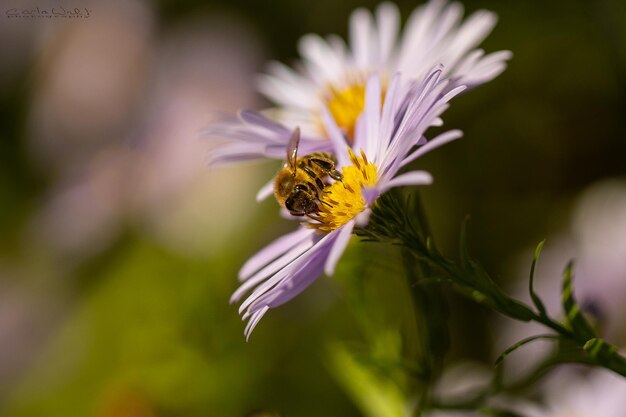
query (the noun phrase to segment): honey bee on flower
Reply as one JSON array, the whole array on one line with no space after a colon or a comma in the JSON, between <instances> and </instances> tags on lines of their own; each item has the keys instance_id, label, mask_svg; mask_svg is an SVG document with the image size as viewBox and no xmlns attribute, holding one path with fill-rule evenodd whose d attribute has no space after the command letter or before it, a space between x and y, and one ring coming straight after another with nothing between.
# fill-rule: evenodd
<instances>
[{"instance_id":1,"label":"honey bee on flower","mask_svg":"<svg viewBox=\"0 0 626 417\"><path fill-rule=\"evenodd\" d=\"M297 155L300 137L300 129L296 127L287 148L287 160L277 175L274 181L274 192L277 200L282 207L286 208L292 216L309 216L319 211L318 203L326 185L325 177L328 176L333 179L342 181L342 174L335 169L335 162L332 155L326 152L316 152L305 156L299 159Z\"/></svg>"},{"instance_id":2,"label":"honey bee on flower","mask_svg":"<svg viewBox=\"0 0 626 417\"><path fill-rule=\"evenodd\" d=\"M373 14L363 9L352 12L349 24L349 43L332 34L325 39L317 35L306 35L300 40L299 47L302 60L297 71L281 63L273 62L268 67L268 73L258 77L258 90L276 105L265 116L251 111L241 112L239 119L225 120L212 125L207 131L208 135L225 140L224 144L213 151L209 159L213 165L253 159L284 159L285 149L295 128L301 128L300 150L302 155L320 151L327 152L334 150L328 138L331 133L323 120L325 111L331 115L338 130L350 144L356 141L361 116L366 105L366 82L372 74L379 74L382 98L390 87L392 75L398 72L403 73L403 84L394 87L401 90L426 79L431 68L439 64L443 65L441 77L449 80L441 95L461 85L471 88L492 80L504 70L511 54L508 50L486 54L477 47L490 32L497 21L495 14L484 10L475 12L462 22L463 6L458 2L449 3L444 0L432 0L413 11L401 32L399 12L393 3L382 3ZM274 187L271 181L258 194L259 199L271 196ZM431 122L436 124L441 121L435 117Z\"/></svg>"},{"instance_id":3,"label":"honey bee on flower","mask_svg":"<svg viewBox=\"0 0 626 417\"><path fill-rule=\"evenodd\" d=\"M297 230L278 239L252 257L241 269L239 277L243 283L230 299L237 303L246 293L251 292L239 307L244 319L249 319L245 331L247 338L267 311L292 299L324 273L332 275L339 260L350 239L355 226L365 226L378 197L390 189L398 186L431 184L432 176L424 171L410 171L399 175L400 169L429 151L462 136L459 130L448 131L427 142L422 135L448 107L448 101L463 90L465 86L459 86L445 93L449 81L442 77L443 67L434 67L424 80L407 90L401 88L403 78L398 74L394 75L383 97L381 75L373 74L367 82L364 114L352 144L349 143L329 111L323 111L322 119L333 147L341 177L324 187L324 192L319 195L319 205Z\"/></svg>"}]
</instances>

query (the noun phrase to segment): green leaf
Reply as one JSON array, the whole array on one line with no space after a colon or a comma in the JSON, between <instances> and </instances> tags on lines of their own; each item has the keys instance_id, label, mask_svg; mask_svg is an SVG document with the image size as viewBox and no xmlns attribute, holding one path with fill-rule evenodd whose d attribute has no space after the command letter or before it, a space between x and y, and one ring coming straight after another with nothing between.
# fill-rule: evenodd
<instances>
[{"instance_id":1,"label":"green leaf","mask_svg":"<svg viewBox=\"0 0 626 417\"><path fill-rule=\"evenodd\" d=\"M392 380L379 375L371 368L359 361L347 348L340 344L330 345L331 370L340 384L351 397L364 416L369 417L410 417L407 405L408 400L400 387Z\"/></svg>"},{"instance_id":2,"label":"green leaf","mask_svg":"<svg viewBox=\"0 0 626 417\"><path fill-rule=\"evenodd\" d=\"M610 344L599 338L594 338L587 341L583 347L583 348L596 362L618 374L626 377L626 358L620 355L616 346Z\"/></svg>"},{"instance_id":3,"label":"green leaf","mask_svg":"<svg viewBox=\"0 0 626 417\"><path fill-rule=\"evenodd\" d=\"M572 280L573 282L573 276L572 272L573 268L573 264L571 261L567 266L563 274L562 293L562 303L566 318L573 332L582 339L588 340L596 337L595 333L590 325L583 315L581 310L575 299L574 294Z\"/></svg>"},{"instance_id":4,"label":"green leaf","mask_svg":"<svg viewBox=\"0 0 626 417\"><path fill-rule=\"evenodd\" d=\"M543 317L547 317L547 315L545 307L539 296L538 296L534 290L534 278L537 261L545 243L545 239L539 243L536 248L534 254L531 266L529 281L529 290L530 296L535 306L538 310L540 315Z\"/></svg>"},{"instance_id":5,"label":"green leaf","mask_svg":"<svg viewBox=\"0 0 626 417\"><path fill-rule=\"evenodd\" d=\"M598 363L607 368L623 376L626 376L626 358L622 357L618 352L618 348L615 346L599 338L592 338L586 342L583 348L586 353Z\"/></svg>"},{"instance_id":6,"label":"green leaf","mask_svg":"<svg viewBox=\"0 0 626 417\"><path fill-rule=\"evenodd\" d=\"M497 358L495 362L495 366L499 366L506 357L513 352L519 348L537 340L542 340L550 339L559 340L561 336L553 334L540 334L542 335L537 335L526 338L521 340L508 348Z\"/></svg>"},{"instance_id":7,"label":"green leaf","mask_svg":"<svg viewBox=\"0 0 626 417\"><path fill-rule=\"evenodd\" d=\"M617 348L602 339L598 338L592 338L586 342L583 348L591 357L597 360L609 357L613 355L617 352Z\"/></svg>"},{"instance_id":8,"label":"green leaf","mask_svg":"<svg viewBox=\"0 0 626 417\"><path fill-rule=\"evenodd\" d=\"M424 286L437 284L438 285L444 283L450 283L454 282L448 277L444 276L434 276L430 277L426 277L421 279L417 282L412 284L414 286Z\"/></svg>"}]
</instances>

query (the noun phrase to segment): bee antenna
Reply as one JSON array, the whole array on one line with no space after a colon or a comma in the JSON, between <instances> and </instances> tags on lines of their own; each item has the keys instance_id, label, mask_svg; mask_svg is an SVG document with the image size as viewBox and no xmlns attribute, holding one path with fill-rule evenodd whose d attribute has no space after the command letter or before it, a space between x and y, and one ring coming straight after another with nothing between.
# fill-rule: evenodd
<instances>
[{"instance_id":1,"label":"bee antenna","mask_svg":"<svg viewBox=\"0 0 626 417\"><path fill-rule=\"evenodd\" d=\"M306 217L307 217L314 221L319 222L321 222L320 218L318 217L320 216L314 217L312 214L308 213L307 212Z\"/></svg>"}]
</instances>

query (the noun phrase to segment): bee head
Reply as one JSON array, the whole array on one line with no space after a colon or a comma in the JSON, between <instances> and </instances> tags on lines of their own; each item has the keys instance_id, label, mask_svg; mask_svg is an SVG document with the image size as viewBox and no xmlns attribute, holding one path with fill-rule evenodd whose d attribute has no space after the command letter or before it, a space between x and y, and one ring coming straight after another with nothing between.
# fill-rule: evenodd
<instances>
[{"instance_id":1,"label":"bee head","mask_svg":"<svg viewBox=\"0 0 626 417\"><path fill-rule=\"evenodd\" d=\"M285 202L285 207L293 216L301 216L318 211L318 208L315 195L303 185L296 185L293 191Z\"/></svg>"}]
</instances>

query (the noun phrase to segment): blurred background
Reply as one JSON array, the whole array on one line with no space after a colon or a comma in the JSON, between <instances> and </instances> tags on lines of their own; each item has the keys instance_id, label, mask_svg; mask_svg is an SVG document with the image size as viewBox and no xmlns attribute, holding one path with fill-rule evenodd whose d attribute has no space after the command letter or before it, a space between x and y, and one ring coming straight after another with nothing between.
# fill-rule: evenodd
<instances>
[{"instance_id":1,"label":"blurred background","mask_svg":"<svg viewBox=\"0 0 626 417\"><path fill-rule=\"evenodd\" d=\"M271 162L210 169L204 163L211 143L199 133L216 115L270 105L254 92L254 77L270 59L293 63L298 38L308 32L346 36L349 13L359 5L372 9L379 3L372 0L318 1L94 1L2 0L0 25L0 416L87 416L112 417L187 416L360 416L368 406L346 380L366 379L343 346L377 346L383 356L394 357L404 342L397 339L411 305L393 250L354 243L342 261L336 277L320 279L296 300L268 314L247 344L236 307L228 304L239 268L250 255L293 226L278 217L274 200L256 203L254 194L279 167ZM438 244L450 257L455 255L461 221L469 213L471 250L499 282L512 291L526 279L533 247L547 237L545 260L538 273L548 292L570 257L580 258L578 283L606 318L614 343L624 342L622 325L608 319L626 315L616 295L626 295L626 4L620 0L534 2L524 1L467 0L466 14L485 7L499 14L499 23L482 47L489 52L507 48L515 53L507 71L495 80L457 99L445 116L445 127L463 129L465 138L419 160L421 168L432 172L437 182L421 192ZM446 364L469 361L490 365L511 322L499 323L489 312L450 293L452 345ZM75 19L7 18L5 11L13 7L54 7L90 9L90 16ZM420 3L399 1L403 19ZM392 387L379 387L392 399L397 395Z\"/></svg>"}]
</instances>

